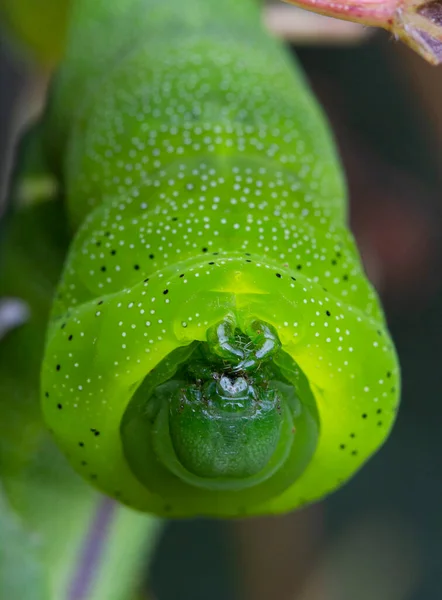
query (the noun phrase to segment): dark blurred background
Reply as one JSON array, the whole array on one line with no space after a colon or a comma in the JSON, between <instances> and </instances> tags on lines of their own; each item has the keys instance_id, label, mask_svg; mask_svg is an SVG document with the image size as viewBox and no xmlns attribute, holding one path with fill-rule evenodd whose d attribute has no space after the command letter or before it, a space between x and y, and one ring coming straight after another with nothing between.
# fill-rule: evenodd
<instances>
[{"instance_id":1,"label":"dark blurred background","mask_svg":"<svg viewBox=\"0 0 442 600\"><path fill-rule=\"evenodd\" d=\"M393 42L387 34L376 33L360 44L314 43L290 46L301 62L331 122L350 184L351 222L369 275L381 294L400 359L403 377L402 405L394 432L385 446L348 485L322 503L284 517L225 522L205 520L168 523L149 573L149 587L157 600L191 599L198 600L441 600L442 596L442 166L442 68L431 67L404 47ZM12 58L4 43L0 43L0 188L4 193L13 162L11 151L22 109L37 97L42 84L25 63Z\"/></svg>"}]
</instances>

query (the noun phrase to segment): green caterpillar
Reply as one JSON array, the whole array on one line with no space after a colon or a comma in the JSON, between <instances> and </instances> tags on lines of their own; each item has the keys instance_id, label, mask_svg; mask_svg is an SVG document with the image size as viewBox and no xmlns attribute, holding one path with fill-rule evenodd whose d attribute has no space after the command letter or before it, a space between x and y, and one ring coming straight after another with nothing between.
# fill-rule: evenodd
<instances>
[{"instance_id":1,"label":"green caterpillar","mask_svg":"<svg viewBox=\"0 0 442 600\"><path fill-rule=\"evenodd\" d=\"M376 294L365 277L352 236L347 229L345 190L335 151L322 115L297 65L261 27L258 6L248 0L188 0L184 5L176 0L75 0L66 55L51 98L51 155L62 182L75 235L55 299L42 370L42 407L47 424L74 468L100 490L139 510L176 517L199 515L231 516L286 512L321 498L346 482L385 441L395 418L399 394L399 369Z\"/></svg>"}]
</instances>

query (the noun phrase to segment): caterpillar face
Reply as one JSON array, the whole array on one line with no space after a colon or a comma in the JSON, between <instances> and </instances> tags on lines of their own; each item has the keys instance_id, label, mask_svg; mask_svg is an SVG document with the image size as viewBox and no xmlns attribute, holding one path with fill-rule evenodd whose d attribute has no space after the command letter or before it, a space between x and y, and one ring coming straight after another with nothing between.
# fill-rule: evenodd
<instances>
[{"instance_id":1,"label":"caterpillar face","mask_svg":"<svg viewBox=\"0 0 442 600\"><path fill-rule=\"evenodd\" d=\"M93 298L101 281L86 269L72 269L68 261L55 310L58 314L50 332L43 372L44 411L46 419L75 468L102 490L141 510L180 516L203 514L227 516L287 511L327 494L350 477L384 440L394 418L397 398L397 371L394 353L382 323L322 288L300 271L254 253L220 250L165 266L118 291L119 281L109 283L108 292ZM73 263L100 239L109 258L119 235L107 232L102 207L92 215L78 235L70 256ZM118 204L113 215L108 215L109 222L118 223L115 215L125 213ZM96 254L86 266L98 266L104 260ZM132 256L136 248L128 248L126 255ZM139 211L140 203L126 210ZM71 307L66 313L63 302Z\"/></svg>"},{"instance_id":2,"label":"caterpillar face","mask_svg":"<svg viewBox=\"0 0 442 600\"><path fill-rule=\"evenodd\" d=\"M58 442L75 469L104 492L137 509L172 516L210 515L228 517L284 512L322 498L348 480L385 440L396 416L399 382L397 362L376 295L366 278L344 220L346 210L339 172L324 125L302 80L294 75L293 68L262 32L263 43L252 48L227 28L231 16L247 23L247 10L238 2L201 8L198 0L189 1L185 8L211 23L213 9L219 11L213 36L197 34L194 25L184 25L172 48L162 39L159 53L144 34L142 47L120 56L92 94L88 92L66 141L67 160L65 182L72 220L80 225L70 251L54 304L42 372L43 413ZM155 3L157 22L164 25L173 11L168 3ZM88 69L83 47L73 46L81 54L76 86ZM106 1L93 6L111 20ZM219 35L222 19L231 39ZM136 5L148 0L117 0ZM95 76L100 60L88 70ZM69 102L61 117L69 118Z\"/></svg>"}]
</instances>

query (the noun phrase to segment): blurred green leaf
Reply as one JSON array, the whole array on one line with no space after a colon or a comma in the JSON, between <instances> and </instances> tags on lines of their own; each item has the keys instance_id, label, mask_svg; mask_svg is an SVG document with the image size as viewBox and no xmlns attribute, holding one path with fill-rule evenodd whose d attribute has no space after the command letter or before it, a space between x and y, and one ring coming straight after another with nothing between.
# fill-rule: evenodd
<instances>
[{"instance_id":1,"label":"blurred green leaf","mask_svg":"<svg viewBox=\"0 0 442 600\"><path fill-rule=\"evenodd\" d=\"M17 514L9 506L4 495L0 490L0 598L18 598L22 600L46 600L49 594L48 589L48 583L44 567L40 558L38 541L25 530L22 523Z\"/></svg>"},{"instance_id":2,"label":"blurred green leaf","mask_svg":"<svg viewBox=\"0 0 442 600\"><path fill-rule=\"evenodd\" d=\"M31 51L35 58L44 65L51 66L59 61L63 52L71 0L0 0L0 16L3 24L21 44Z\"/></svg>"}]
</instances>

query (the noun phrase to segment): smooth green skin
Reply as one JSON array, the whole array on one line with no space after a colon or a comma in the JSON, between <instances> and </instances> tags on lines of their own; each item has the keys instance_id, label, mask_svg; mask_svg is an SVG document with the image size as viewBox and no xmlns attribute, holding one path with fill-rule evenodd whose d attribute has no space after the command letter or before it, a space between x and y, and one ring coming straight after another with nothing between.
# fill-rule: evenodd
<instances>
[{"instance_id":1,"label":"smooth green skin","mask_svg":"<svg viewBox=\"0 0 442 600\"><path fill-rule=\"evenodd\" d=\"M132 511L105 498L76 475L53 442L42 419L39 403L39 377L45 334L51 301L66 250L68 237L62 226L64 216L59 203L48 200L16 211L14 215L6 220L0 243L0 297L20 297L29 307L30 317L25 324L11 331L0 340L0 598L27 600L57 600L81 597L73 592L81 579L84 584L81 594L82 600L128 600L141 584L146 561L154 546L159 528L158 520ZM102 540L99 544L100 533L95 532L96 553L87 557L92 570L87 577L83 564L94 523L101 523Z\"/></svg>"},{"instance_id":2,"label":"smooth green skin","mask_svg":"<svg viewBox=\"0 0 442 600\"><path fill-rule=\"evenodd\" d=\"M324 119L296 65L262 29L257 8L247 0L189 0L184 8L174 0L120 0L112 2L76 0L68 49L52 102L52 155L64 183L72 223L77 232L67 259L54 304L42 373L42 405L45 419L75 469L103 491L140 510L173 516L213 515L230 516L287 512L323 497L347 481L384 442L392 426L399 401L399 373L397 360L377 297L363 271L352 236L347 229L345 191L336 155ZM125 419L132 397L147 375L172 352L207 338L207 331L228 318L245 334L257 319L272 326L296 370L286 369L296 383L305 418L319 421L319 434L301 440L309 460L303 461L292 454L282 470L285 483L269 480L252 488L244 503L235 491L183 495L180 482L168 485L159 473L149 489L135 473L142 468L125 454L122 438L132 434ZM149 450L151 432L141 417L131 421L135 434L148 440L138 454ZM144 465L146 479L159 470L154 453Z\"/></svg>"}]
</instances>

